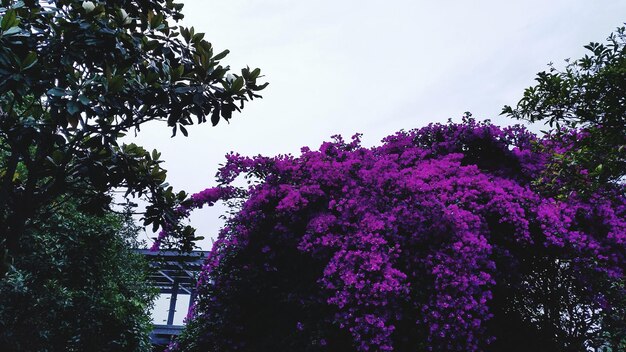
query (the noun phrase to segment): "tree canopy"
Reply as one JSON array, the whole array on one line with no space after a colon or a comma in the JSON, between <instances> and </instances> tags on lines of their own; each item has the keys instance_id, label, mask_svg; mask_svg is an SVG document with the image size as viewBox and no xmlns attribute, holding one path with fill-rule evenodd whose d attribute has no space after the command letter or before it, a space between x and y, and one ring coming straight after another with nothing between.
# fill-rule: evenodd
<instances>
[{"instance_id":1,"label":"tree canopy","mask_svg":"<svg viewBox=\"0 0 626 352\"><path fill-rule=\"evenodd\" d=\"M578 60L566 60L567 64L562 70L551 63L549 70L537 74L537 84L526 89L522 98L515 107L505 106L502 113L511 117L531 121L544 121L556 129L551 132L557 136L568 132L560 127L579 128L583 130L570 153L562 154L552 171L552 176L560 172L568 172L570 168L576 169L572 176L581 169L595 178L595 184L621 180L626 174L626 27L620 27L607 38L605 43L592 42L584 47L590 52ZM574 182L570 188L581 191L585 188L584 184ZM571 176L572 181L577 179Z\"/></svg>"},{"instance_id":2,"label":"tree canopy","mask_svg":"<svg viewBox=\"0 0 626 352\"><path fill-rule=\"evenodd\" d=\"M137 245L137 229L128 214L124 217L110 212L101 216L87 215L77 210L75 202L66 196L56 200L63 204L54 215L32 219L32 224L20 239L20 245L14 255L14 263L4 278L0 280L0 343L4 351L44 351L55 352L78 351L107 351L146 352L151 351L149 336L152 326L149 310L156 293L147 281L148 267L141 256L130 251Z\"/></svg>"},{"instance_id":3,"label":"tree canopy","mask_svg":"<svg viewBox=\"0 0 626 352\"><path fill-rule=\"evenodd\" d=\"M54 212L53 200L62 195L74 196L81 210L96 213L107 208L111 200L108 191L122 188L128 196L146 196L150 202L144 218L146 224L157 228L172 217L172 209L186 194L174 192L165 181L166 172L161 168L158 151L149 152L137 145L121 145L118 138L149 121L164 121L176 133L188 134L187 125L209 121L215 126L222 119L227 121L268 84L256 84L261 70L245 68L237 75L220 63L229 50L219 52L194 29L175 25L182 17L182 5L169 0L120 0L98 1L60 0L1 0L0 6L0 148L6 157L0 165L0 254L4 263L0 272L6 271L30 218L42 208ZM194 238L193 228L178 228L180 248L191 249Z\"/></svg>"},{"instance_id":4,"label":"tree canopy","mask_svg":"<svg viewBox=\"0 0 626 352\"><path fill-rule=\"evenodd\" d=\"M561 145L551 137L539 138L520 126L503 128L467 119L463 124L433 124L417 130L403 131L384 139L382 146L363 148L357 134L350 143L337 136L314 151L303 147L301 156L245 157L232 153L217 175L220 186L194 194L177 209L177 216L184 217L192 210L225 199L236 207L214 245L198 284L199 296L186 332L171 349L177 351L257 351L261 350L294 351L577 351L602 347L623 348L625 340L626 201L623 185L605 184L586 197L574 193L558 198L547 197L534 181L544 171ZM242 174L252 182L248 188L237 188L232 183Z\"/></svg>"}]
</instances>

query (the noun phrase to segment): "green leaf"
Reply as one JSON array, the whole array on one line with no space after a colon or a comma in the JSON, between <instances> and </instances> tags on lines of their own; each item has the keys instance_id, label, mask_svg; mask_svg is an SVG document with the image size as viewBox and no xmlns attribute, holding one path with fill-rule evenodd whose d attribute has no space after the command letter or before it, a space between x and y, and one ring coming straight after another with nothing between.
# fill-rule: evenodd
<instances>
[{"instance_id":1,"label":"green leaf","mask_svg":"<svg viewBox=\"0 0 626 352\"><path fill-rule=\"evenodd\" d=\"M86 106L90 105L90 100L85 95L81 94L80 94L78 98L78 99L82 104Z\"/></svg>"},{"instance_id":2,"label":"green leaf","mask_svg":"<svg viewBox=\"0 0 626 352\"><path fill-rule=\"evenodd\" d=\"M180 80L184 72L184 66L182 65L178 65L180 66L173 67L170 72L171 72L171 79L172 81L176 81Z\"/></svg>"},{"instance_id":3,"label":"green leaf","mask_svg":"<svg viewBox=\"0 0 626 352\"><path fill-rule=\"evenodd\" d=\"M211 116L211 121L213 126L216 126L218 123L220 119L220 113L219 108L215 108L212 113Z\"/></svg>"},{"instance_id":4,"label":"green leaf","mask_svg":"<svg viewBox=\"0 0 626 352\"><path fill-rule=\"evenodd\" d=\"M231 90L234 92L239 92L243 86L244 85L244 81L243 77L237 77L233 82L231 86Z\"/></svg>"},{"instance_id":5,"label":"green leaf","mask_svg":"<svg viewBox=\"0 0 626 352\"><path fill-rule=\"evenodd\" d=\"M52 88L47 91L48 96L49 95L59 97L66 95L66 94L65 90L58 88Z\"/></svg>"},{"instance_id":6,"label":"green leaf","mask_svg":"<svg viewBox=\"0 0 626 352\"><path fill-rule=\"evenodd\" d=\"M162 23L164 18L163 14L159 13L160 14L151 16L150 21L150 27L154 29L157 29Z\"/></svg>"},{"instance_id":7,"label":"green leaf","mask_svg":"<svg viewBox=\"0 0 626 352\"><path fill-rule=\"evenodd\" d=\"M267 82L263 84L262 85L253 87L252 90L257 91L263 90L265 88L269 85L269 82Z\"/></svg>"},{"instance_id":8,"label":"green leaf","mask_svg":"<svg viewBox=\"0 0 626 352\"><path fill-rule=\"evenodd\" d=\"M22 70L26 70L32 67L36 64L37 60L37 54L31 50L21 62L21 68Z\"/></svg>"},{"instance_id":9,"label":"green leaf","mask_svg":"<svg viewBox=\"0 0 626 352\"><path fill-rule=\"evenodd\" d=\"M192 40L194 41L192 42L198 42L202 40L204 38L205 34L203 33L198 33L194 35Z\"/></svg>"},{"instance_id":10,"label":"green leaf","mask_svg":"<svg viewBox=\"0 0 626 352\"><path fill-rule=\"evenodd\" d=\"M7 30L2 33L3 36L10 36L21 32L21 28L20 28L16 26L15 27L11 27L11 28Z\"/></svg>"},{"instance_id":11,"label":"green leaf","mask_svg":"<svg viewBox=\"0 0 626 352\"><path fill-rule=\"evenodd\" d=\"M184 27L180 26L182 27L179 27L181 35L182 35L186 43L189 43L191 40L191 35L188 29Z\"/></svg>"},{"instance_id":12,"label":"green leaf","mask_svg":"<svg viewBox=\"0 0 626 352\"><path fill-rule=\"evenodd\" d=\"M233 111L231 107L229 106L223 106L221 110L221 116L228 122L232 117L232 113Z\"/></svg>"},{"instance_id":13,"label":"green leaf","mask_svg":"<svg viewBox=\"0 0 626 352\"><path fill-rule=\"evenodd\" d=\"M159 47L160 45L160 43L156 40L148 40L144 45L145 50L147 51L151 51Z\"/></svg>"},{"instance_id":14,"label":"green leaf","mask_svg":"<svg viewBox=\"0 0 626 352\"><path fill-rule=\"evenodd\" d=\"M122 76L112 76L108 81L108 91L112 93L116 93L121 91L123 89L124 83L124 77Z\"/></svg>"},{"instance_id":15,"label":"green leaf","mask_svg":"<svg viewBox=\"0 0 626 352\"><path fill-rule=\"evenodd\" d=\"M220 60L227 56L229 54L229 50L225 50L220 53L214 56L212 59L216 61Z\"/></svg>"},{"instance_id":16,"label":"green leaf","mask_svg":"<svg viewBox=\"0 0 626 352\"><path fill-rule=\"evenodd\" d=\"M6 31L10 28L15 26L20 22L17 18L17 14L16 10L12 9L8 11L7 11L3 17L2 18L0 24L0 28L3 32Z\"/></svg>"},{"instance_id":17,"label":"green leaf","mask_svg":"<svg viewBox=\"0 0 626 352\"><path fill-rule=\"evenodd\" d=\"M79 105L79 104L73 101L69 101L66 106L67 108L67 112L72 115L74 115L82 110L81 109ZM74 127L76 127L75 125Z\"/></svg>"},{"instance_id":18,"label":"green leaf","mask_svg":"<svg viewBox=\"0 0 626 352\"><path fill-rule=\"evenodd\" d=\"M600 174L601 174L603 170L603 166L604 165L600 164L595 168L595 173L599 175Z\"/></svg>"}]
</instances>

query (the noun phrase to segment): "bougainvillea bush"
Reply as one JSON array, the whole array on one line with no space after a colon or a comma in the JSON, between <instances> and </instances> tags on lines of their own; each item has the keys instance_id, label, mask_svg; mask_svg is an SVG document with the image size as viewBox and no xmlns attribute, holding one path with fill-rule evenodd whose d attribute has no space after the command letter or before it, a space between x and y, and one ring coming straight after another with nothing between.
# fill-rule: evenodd
<instances>
[{"instance_id":1,"label":"bougainvillea bush","mask_svg":"<svg viewBox=\"0 0 626 352\"><path fill-rule=\"evenodd\" d=\"M349 143L338 136L315 151L304 147L300 156L244 157L232 153L218 174L219 186L195 194L178 211L182 218L191 210L224 199L236 207L216 241L199 280L199 296L186 331L171 349L181 351L578 351L599 347L623 348L625 307L624 276L626 268L626 203L623 185L609 184L584 197L573 192L555 197L537 181L560 147L550 136L540 139L520 126L503 128L465 118L462 124L433 124L417 130L403 131L384 139L380 147L362 148L357 134ZM245 189L232 186L242 175L252 183Z\"/></svg>"}]
</instances>

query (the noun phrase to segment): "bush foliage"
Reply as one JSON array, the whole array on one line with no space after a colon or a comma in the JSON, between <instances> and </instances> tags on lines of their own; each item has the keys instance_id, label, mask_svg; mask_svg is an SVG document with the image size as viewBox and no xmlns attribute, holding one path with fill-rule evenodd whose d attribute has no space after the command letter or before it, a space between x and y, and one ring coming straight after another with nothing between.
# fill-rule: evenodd
<instances>
[{"instance_id":1,"label":"bush foliage","mask_svg":"<svg viewBox=\"0 0 626 352\"><path fill-rule=\"evenodd\" d=\"M219 235L199 281L199 297L187 330L172 350L185 351L525 351L578 351L603 346L618 349L625 337L624 271L626 267L626 201L622 185L608 184L583 197L574 192L554 198L544 195L547 187L560 188L559 181L538 187L536 181L558 148L569 148L548 136L541 140L521 127L501 128L467 119L461 124L433 124L421 129L400 132L384 139L382 146L362 148L357 134L350 143L336 137L316 150L303 148L301 156L245 157L232 153L217 175L220 186L195 194L178 209L178 217L184 217L193 209L225 199L238 207ZM232 186L241 174L253 183L245 189Z\"/></svg>"},{"instance_id":2,"label":"bush foliage","mask_svg":"<svg viewBox=\"0 0 626 352\"><path fill-rule=\"evenodd\" d=\"M55 214L43 214L30 224L30 229L22 239L13 266L0 281L0 343L2 351L47 351L51 352L82 351L151 351L149 332L153 329L149 311L156 293L147 282L147 264L140 255L131 252L131 248L136 247L136 227L127 219L111 213L101 216L91 216L77 211L71 199L61 198L63 205Z\"/></svg>"}]
</instances>

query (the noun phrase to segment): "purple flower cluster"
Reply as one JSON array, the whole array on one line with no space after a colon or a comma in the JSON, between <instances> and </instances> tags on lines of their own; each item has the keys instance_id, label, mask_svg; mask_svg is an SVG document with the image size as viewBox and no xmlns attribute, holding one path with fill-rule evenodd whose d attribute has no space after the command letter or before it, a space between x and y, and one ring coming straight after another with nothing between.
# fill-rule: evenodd
<instances>
[{"instance_id":1,"label":"purple flower cluster","mask_svg":"<svg viewBox=\"0 0 626 352\"><path fill-rule=\"evenodd\" d=\"M284 319L290 321L285 335L304 341L302 346L315 346L320 350L336 350L342 335L356 351L381 351L406 350L408 334L422 340L421 350L444 351L482 351L497 338L488 328L493 315L494 288L521 282L515 269L528 256L538 252L550 253L554 259L589 269L608 280L623 281L626 261L626 203L622 186L610 186L585 199L573 194L566 199L544 198L532 184L549 161L555 140L541 140L521 127L502 128L469 120L461 124L433 124L421 129L400 132L385 139L380 147L361 148L358 135L349 143L336 136L315 151L303 147L301 156L249 157L231 154L217 176L222 185L195 194L181 215L206 204L244 194L230 184L241 174L260 180L247 189L240 210L228 220L210 254L199 280L199 299L192 318L196 342L208 351L219 350L219 343L245 350L250 327L245 322L255 313L232 306L247 304L232 297L246 297L247 290L289 309ZM285 281L286 292L276 289ZM298 289L306 280L307 290ZM183 338L178 349L185 350ZM611 305L603 299L603 308Z\"/></svg>"}]
</instances>

